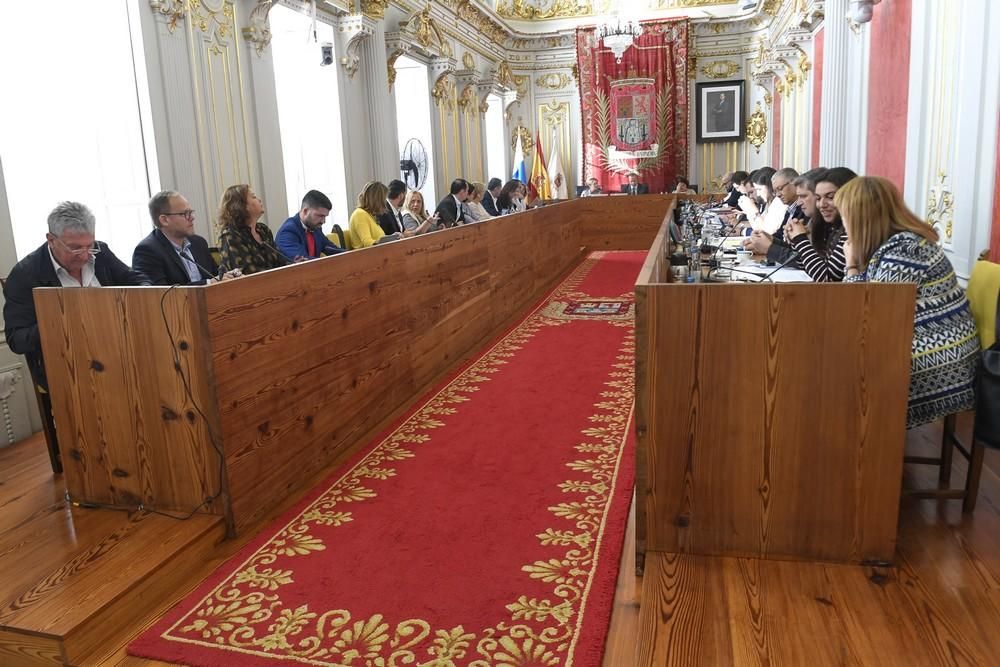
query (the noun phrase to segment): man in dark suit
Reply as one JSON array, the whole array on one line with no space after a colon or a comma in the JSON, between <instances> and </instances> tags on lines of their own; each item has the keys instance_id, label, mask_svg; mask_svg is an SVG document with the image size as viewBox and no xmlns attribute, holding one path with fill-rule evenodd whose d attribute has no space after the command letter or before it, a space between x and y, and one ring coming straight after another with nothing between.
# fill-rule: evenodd
<instances>
[{"instance_id":1,"label":"man in dark suit","mask_svg":"<svg viewBox=\"0 0 1000 667\"><path fill-rule=\"evenodd\" d=\"M120 261L105 243L95 241L95 217L85 205L74 202L62 202L50 213L45 243L17 263L8 276L4 289L5 304L3 310L6 340L11 350L26 357L28 368L35 383L47 391L48 387L43 360L38 323L32 291L35 287L86 287L150 285L149 280Z\"/></svg>"},{"instance_id":2,"label":"man in dark suit","mask_svg":"<svg viewBox=\"0 0 1000 667\"><path fill-rule=\"evenodd\" d=\"M406 196L407 188L406 184L398 179L394 179L388 183L387 205L386 210L378 216L377 222L386 235L396 234L397 233L401 235L404 231L402 206Z\"/></svg>"},{"instance_id":3,"label":"man in dark suit","mask_svg":"<svg viewBox=\"0 0 1000 667\"><path fill-rule=\"evenodd\" d=\"M289 259L295 261L317 258L322 254L333 255L346 251L334 244L323 234L322 229L332 207L332 203L326 195L316 190L309 190L301 202L300 211L286 220L279 229L275 239L276 247Z\"/></svg>"},{"instance_id":4,"label":"man in dark suit","mask_svg":"<svg viewBox=\"0 0 1000 667\"><path fill-rule=\"evenodd\" d=\"M502 188L503 182L498 178L495 177L490 179L487 186L487 190L481 201L483 207L489 215L496 217L500 215L496 205L497 198Z\"/></svg>"},{"instance_id":5,"label":"man in dark suit","mask_svg":"<svg viewBox=\"0 0 1000 667\"><path fill-rule=\"evenodd\" d=\"M740 198L744 193L742 190L743 183L749 179L749 174L744 171L735 171L724 175L723 184L726 190L726 196L721 205L736 209Z\"/></svg>"},{"instance_id":6,"label":"man in dark suit","mask_svg":"<svg viewBox=\"0 0 1000 667\"><path fill-rule=\"evenodd\" d=\"M463 179L460 178L453 181L450 188L450 194L440 201L435 211L439 218L439 224L450 227L460 224L464 224L465 220L463 212L462 205L468 198L469 184Z\"/></svg>"},{"instance_id":7,"label":"man in dark suit","mask_svg":"<svg viewBox=\"0 0 1000 667\"><path fill-rule=\"evenodd\" d=\"M634 171L628 173L628 183L622 187L622 192L632 195L643 194L648 194L648 186L645 184L639 183L638 178L638 173Z\"/></svg>"},{"instance_id":8,"label":"man in dark suit","mask_svg":"<svg viewBox=\"0 0 1000 667\"><path fill-rule=\"evenodd\" d=\"M218 267L209 250L207 241L194 233L194 211L185 197L174 191L162 191L153 196L147 205L154 227L153 231L138 244L133 253L132 264L135 270L145 276L155 285L198 285L214 278L218 272Z\"/></svg>"}]
</instances>

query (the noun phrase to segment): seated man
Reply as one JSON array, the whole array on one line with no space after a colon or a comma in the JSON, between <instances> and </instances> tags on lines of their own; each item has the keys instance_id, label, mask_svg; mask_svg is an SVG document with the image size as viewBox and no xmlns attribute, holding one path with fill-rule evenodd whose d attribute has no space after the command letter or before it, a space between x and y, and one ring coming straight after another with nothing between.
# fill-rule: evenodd
<instances>
[{"instance_id":1,"label":"seated man","mask_svg":"<svg viewBox=\"0 0 1000 667\"><path fill-rule=\"evenodd\" d=\"M333 206L327 195L315 190L310 190L303 198L299 212L286 220L280 227L275 239L276 246L287 258L295 261L316 258L321 254L334 255L346 251L334 244L323 234L322 228Z\"/></svg>"},{"instance_id":2,"label":"seated man","mask_svg":"<svg viewBox=\"0 0 1000 667\"><path fill-rule=\"evenodd\" d=\"M458 178L453 181L450 188L450 194L441 200L436 208L435 213L439 217L440 225L450 227L467 222L466 221L463 214L462 204L468 199L469 185L464 179Z\"/></svg>"},{"instance_id":3,"label":"seated man","mask_svg":"<svg viewBox=\"0 0 1000 667\"><path fill-rule=\"evenodd\" d=\"M35 287L85 287L150 285L149 280L120 261L104 242L95 242L95 217L85 205L74 202L62 202L49 215L46 243L19 261L10 272L4 288L5 303L3 310L6 340L11 350L19 354L24 354L34 382L44 390L48 389L36 312L32 292Z\"/></svg>"},{"instance_id":4,"label":"seated man","mask_svg":"<svg viewBox=\"0 0 1000 667\"><path fill-rule=\"evenodd\" d=\"M603 194L602 190L596 177L592 177L587 180L586 188L580 193L581 197L591 196Z\"/></svg>"},{"instance_id":5,"label":"seated man","mask_svg":"<svg viewBox=\"0 0 1000 667\"><path fill-rule=\"evenodd\" d=\"M622 186L621 192L633 195L648 193L648 186L638 182L638 172L632 171L627 175L628 180L627 184Z\"/></svg>"},{"instance_id":6,"label":"seated man","mask_svg":"<svg viewBox=\"0 0 1000 667\"><path fill-rule=\"evenodd\" d=\"M482 200L482 206L490 216L496 217L500 215L496 202L504 183L498 178L492 177L487 185L487 190Z\"/></svg>"},{"instance_id":7,"label":"seated man","mask_svg":"<svg viewBox=\"0 0 1000 667\"><path fill-rule=\"evenodd\" d=\"M379 215L377 222L386 235L397 234L402 234L404 230L402 206L407 192L407 187L405 183L397 179L393 179L388 185L387 206L385 211Z\"/></svg>"},{"instance_id":8,"label":"seated man","mask_svg":"<svg viewBox=\"0 0 1000 667\"><path fill-rule=\"evenodd\" d=\"M135 270L145 276L155 285L199 285L215 278L218 272L218 267L209 250L207 241L194 233L194 213L185 197L174 191L162 191L153 196L147 205L154 227L153 231L138 244L133 253L132 264Z\"/></svg>"}]
</instances>

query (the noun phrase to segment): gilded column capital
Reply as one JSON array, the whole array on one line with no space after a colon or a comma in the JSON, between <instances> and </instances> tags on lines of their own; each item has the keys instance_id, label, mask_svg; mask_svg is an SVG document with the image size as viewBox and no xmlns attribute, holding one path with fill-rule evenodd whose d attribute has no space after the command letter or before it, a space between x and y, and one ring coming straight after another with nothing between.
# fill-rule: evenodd
<instances>
[{"instance_id":1,"label":"gilded column capital","mask_svg":"<svg viewBox=\"0 0 1000 667\"><path fill-rule=\"evenodd\" d=\"M384 19L385 11L389 4L389 0L361 0L360 2L362 14L373 19L380 20Z\"/></svg>"},{"instance_id":2,"label":"gilded column capital","mask_svg":"<svg viewBox=\"0 0 1000 667\"><path fill-rule=\"evenodd\" d=\"M250 13L247 26L243 28L242 33L245 39L253 45L258 56L262 56L269 45L272 36L269 25L269 13L275 4L277 4L277 0L259 0Z\"/></svg>"},{"instance_id":3,"label":"gilded column capital","mask_svg":"<svg viewBox=\"0 0 1000 667\"><path fill-rule=\"evenodd\" d=\"M373 35L375 31L375 23L372 19L360 14L342 16L337 23L337 37L342 55L340 59L340 63L350 79L353 79L360 65L360 48L362 43Z\"/></svg>"},{"instance_id":4,"label":"gilded column capital","mask_svg":"<svg viewBox=\"0 0 1000 667\"><path fill-rule=\"evenodd\" d=\"M163 17L167 24L168 31L172 34L176 30L178 23L182 21L187 13L187 0L150 0L149 4L154 13Z\"/></svg>"}]
</instances>

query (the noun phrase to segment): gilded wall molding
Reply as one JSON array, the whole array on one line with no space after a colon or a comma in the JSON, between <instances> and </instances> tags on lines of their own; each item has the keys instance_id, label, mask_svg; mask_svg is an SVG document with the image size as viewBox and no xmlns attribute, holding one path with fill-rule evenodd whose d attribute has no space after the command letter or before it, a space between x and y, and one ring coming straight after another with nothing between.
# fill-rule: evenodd
<instances>
[{"instance_id":1,"label":"gilded wall molding","mask_svg":"<svg viewBox=\"0 0 1000 667\"><path fill-rule=\"evenodd\" d=\"M450 72L446 72L437 78L431 92L435 105L442 109L452 112L455 110L457 101L457 88L453 77Z\"/></svg>"},{"instance_id":2,"label":"gilded wall molding","mask_svg":"<svg viewBox=\"0 0 1000 667\"><path fill-rule=\"evenodd\" d=\"M711 79L729 79L742 69L741 65L737 62L730 60L724 60L722 61L716 61L702 66L700 69L703 75Z\"/></svg>"},{"instance_id":3,"label":"gilded wall molding","mask_svg":"<svg viewBox=\"0 0 1000 667\"><path fill-rule=\"evenodd\" d=\"M542 88L553 90L560 90L569 86L572 80L570 76L564 73L549 73L539 76L535 81L536 85Z\"/></svg>"},{"instance_id":4,"label":"gilded wall molding","mask_svg":"<svg viewBox=\"0 0 1000 667\"><path fill-rule=\"evenodd\" d=\"M467 84L458 98L458 106L465 114L472 114L476 112L478 108L477 102L476 89L474 84Z\"/></svg>"},{"instance_id":5,"label":"gilded wall molding","mask_svg":"<svg viewBox=\"0 0 1000 667\"><path fill-rule=\"evenodd\" d=\"M534 142L530 130L523 125L523 118L518 117L518 126L512 129L511 138L511 150L515 149L518 137L520 137L523 152L526 158L534 146Z\"/></svg>"},{"instance_id":6,"label":"gilded wall molding","mask_svg":"<svg viewBox=\"0 0 1000 667\"><path fill-rule=\"evenodd\" d=\"M262 56L269 45L272 36L269 25L269 13L278 0L259 0L250 13L247 26L243 28L242 33L245 39L253 45L258 56Z\"/></svg>"},{"instance_id":7,"label":"gilded wall molding","mask_svg":"<svg viewBox=\"0 0 1000 667\"><path fill-rule=\"evenodd\" d=\"M153 12L165 18L167 24L168 32L172 34L176 29L178 25L184 18L187 12L187 0L150 0L149 4Z\"/></svg>"},{"instance_id":8,"label":"gilded wall molding","mask_svg":"<svg viewBox=\"0 0 1000 667\"><path fill-rule=\"evenodd\" d=\"M928 194L926 220L938 232L944 244L951 245L953 240L954 222L954 198L950 186L946 183L948 176L943 170L939 170L937 175L938 183L932 186Z\"/></svg>"},{"instance_id":9,"label":"gilded wall molding","mask_svg":"<svg viewBox=\"0 0 1000 667\"><path fill-rule=\"evenodd\" d=\"M362 14L368 17L376 20L380 20L384 19L385 11L389 5L389 0L360 0Z\"/></svg>"},{"instance_id":10,"label":"gilded wall molding","mask_svg":"<svg viewBox=\"0 0 1000 667\"><path fill-rule=\"evenodd\" d=\"M510 39L510 34L503 26L481 11L468 0L458 0L455 8L458 18L465 20L484 36L503 48Z\"/></svg>"},{"instance_id":11,"label":"gilded wall molding","mask_svg":"<svg viewBox=\"0 0 1000 667\"><path fill-rule=\"evenodd\" d=\"M462 58L462 63L465 68L470 70L475 68L475 60L473 56L468 52L464 52Z\"/></svg>"},{"instance_id":12,"label":"gilded wall molding","mask_svg":"<svg viewBox=\"0 0 1000 667\"><path fill-rule=\"evenodd\" d=\"M395 50L387 57L387 77L389 90L391 93L396 79L397 73L395 69L395 63L398 58L405 53L403 50Z\"/></svg>"},{"instance_id":13,"label":"gilded wall molding","mask_svg":"<svg viewBox=\"0 0 1000 667\"><path fill-rule=\"evenodd\" d=\"M766 140L767 132L767 122L759 101L758 100L755 110L748 119L746 129L746 136L747 140L754 148L758 155L761 147Z\"/></svg>"}]
</instances>

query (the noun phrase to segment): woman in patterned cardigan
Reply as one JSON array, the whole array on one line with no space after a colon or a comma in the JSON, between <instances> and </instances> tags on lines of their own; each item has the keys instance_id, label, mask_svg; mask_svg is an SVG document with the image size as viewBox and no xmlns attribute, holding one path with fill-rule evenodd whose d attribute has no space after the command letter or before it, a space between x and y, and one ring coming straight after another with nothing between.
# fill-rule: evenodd
<instances>
[{"instance_id":1,"label":"woman in patterned cardigan","mask_svg":"<svg viewBox=\"0 0 1000 667\"><path fill-rule=\"evenodd\" d=\"M258 221L265 211L262 202L247 184L229 186L223 195L218 216L218 223L221 229L220 242L221 265L227 270L240 269L243 274L249 274L283 266L292 262L278 252L274 245L274 237L267 225Z\"/></svg>"},{"instance_id":2,"label":"woman in patterned cardigan","mask_svg":"<svg viewBox=\"0 0 1000 667\"><path fill-rule=\"evenodd\" d=\"M889 180L878 177L858 177L839 189L835 199L846 229L848 239L844 246L846 265L845 282L892 282L915 283L917 287L907 427L911 428L974 407L974 381L980 346L977 331L965 293L958 284L952 265L940 247L937 232L907 209L897 188Z\"/></svg>"}]
</instances>

